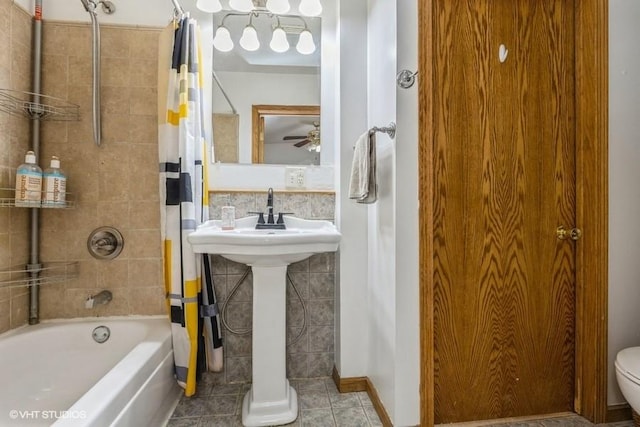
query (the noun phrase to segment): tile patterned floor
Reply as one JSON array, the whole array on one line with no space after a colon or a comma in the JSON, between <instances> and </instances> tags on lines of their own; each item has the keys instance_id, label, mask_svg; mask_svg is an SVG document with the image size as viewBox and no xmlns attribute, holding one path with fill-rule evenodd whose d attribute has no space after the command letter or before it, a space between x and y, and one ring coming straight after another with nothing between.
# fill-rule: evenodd
<instances>
[{"instance_id":1,"label":"tile patterned floor","mask_svg":"<svg viewBox=\"0 0 640 427\"><path fill-rule=\"evenodd\" d=\"M297 420L286 426L297 427L374 427L383 426L366 392L346 393L339 393L331 377L306 380L292 380L291 384L296 390L298 394L299 415ZM167 427L242 427L241 418L241 410L242 400L249 387L249 384L213 384L212 377L205 376L200 383L198 393L192 398L181 398L169 422Z\"/></svg>"}]
</instances>

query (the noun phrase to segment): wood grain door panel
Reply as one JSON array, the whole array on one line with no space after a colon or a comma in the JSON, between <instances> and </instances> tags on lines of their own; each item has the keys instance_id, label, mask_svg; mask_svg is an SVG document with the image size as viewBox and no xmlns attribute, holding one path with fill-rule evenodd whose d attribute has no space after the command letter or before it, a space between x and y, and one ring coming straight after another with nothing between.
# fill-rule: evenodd
<instances>
[{"instance_id":1,"label":"wood grain door panel","mask_svg":"<svg viewBox=\"0 0 640 427\"><path fill-rule=\"evenodd\" d=\"M575 243L556 239L556 226L575 227L575 128L574 5L572 0L440 0L435 4L434 77L434 248L435 422L467 421L567 411L572 409L574 395ZM501 43L509 50L506 60L501 64L498 53Z\"/></svg>"}]
</instances>

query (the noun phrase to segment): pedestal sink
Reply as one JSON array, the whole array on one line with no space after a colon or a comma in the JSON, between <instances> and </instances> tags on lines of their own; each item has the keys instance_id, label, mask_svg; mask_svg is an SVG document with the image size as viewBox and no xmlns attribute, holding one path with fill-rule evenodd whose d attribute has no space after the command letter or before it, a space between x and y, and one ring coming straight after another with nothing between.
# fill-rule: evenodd
<instances>
[{"instance_id":1,"label":"pedestal sink","mask_svg":"<svg viewBox=\"0 0 640 427\"><path fill-rule=\"evenodd\" d=\"M252 347L252 387L243 399L242 420L244 426L265 426L286 424L296 420L298 411L296 391L290 386L286 376L286 269L289 264L303 260L316 253L337 251L341 235L330 221L306 220L290 216L284 216L286 230L268 229L255 230L257 215L236 220L236 227L232 230L222 230L221 221L207 221L189 235L188 239L196 253L218 254L230 260L251 266L253 274L253 324Z\"/></svg>"}]
</instances>

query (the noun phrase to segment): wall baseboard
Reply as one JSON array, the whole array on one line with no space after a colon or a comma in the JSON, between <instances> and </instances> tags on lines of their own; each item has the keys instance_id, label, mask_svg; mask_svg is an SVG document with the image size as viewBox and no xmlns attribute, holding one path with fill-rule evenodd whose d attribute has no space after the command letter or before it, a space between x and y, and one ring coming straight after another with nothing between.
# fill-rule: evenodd
<instances>
[{"instance_id":1,"label":"wall baseboard","mask_svg":"<svg viewBox=\"0 0 640 427\"><path fill-rule=\"evenodd\" d=\"M628 404L619 404L617 405L611 405L607 407L606 422L609 423L630 420L632 419L632 410Z\"/></svg>"},{"instance_id":2,"label":"wall baseboard","mask_svg":"<svg viewBox=\"0 0 640 427\"><path fill-rule=\"evenodd\" d=\"M340 393L345 393L362 391L366 391L384 427L394 427L387 412L381 400L375 387L368 377L362 377L340 378L336 368L334 367L332 375L333 380Z\"/></svg>"}]
</instances>

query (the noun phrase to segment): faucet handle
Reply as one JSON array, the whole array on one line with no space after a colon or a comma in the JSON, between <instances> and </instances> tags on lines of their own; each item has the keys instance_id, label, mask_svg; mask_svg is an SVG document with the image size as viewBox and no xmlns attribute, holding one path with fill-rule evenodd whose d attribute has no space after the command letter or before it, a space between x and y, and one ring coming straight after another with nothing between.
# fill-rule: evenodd
<instances>
[{"instance_id":1,"label":"faucet handle","mask_svg":"<svg viewBox=\"0 0 640 427\"><path fill-rule=\"evenodd\" d=\"M291 212L280 212L278 215L277 224L284 224L284 220L283 216L286 215L292 215L295 213Z\"/></svg>"},{"instance_id":2,"label":"faucet handle","mask_svg":"<svg viewBox=\"0 0 640 427\"><path fill-rule=\"evenodd\" d=\"M254 214L259 216L258 219L257 224L265 224L264 213L262 212L248 212L248 214Z\"/></svg>"}]
</instances>

